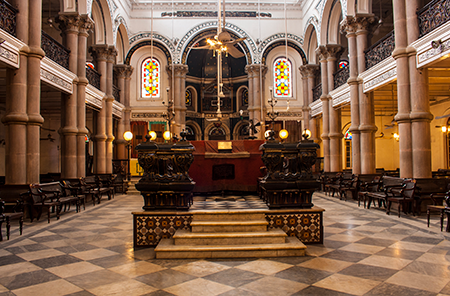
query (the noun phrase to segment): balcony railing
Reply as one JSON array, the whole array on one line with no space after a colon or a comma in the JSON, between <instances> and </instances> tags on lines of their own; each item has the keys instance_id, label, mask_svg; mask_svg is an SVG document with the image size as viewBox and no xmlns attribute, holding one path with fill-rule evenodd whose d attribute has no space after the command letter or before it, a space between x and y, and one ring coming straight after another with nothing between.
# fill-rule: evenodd
<instances>
[{"instance_id":1,"label":"balcony railing","mask_svg":"<svg viewBox=\"0 0 450 296\"><path fill-rule=\"evenodd\" d=\"M319 100L322 94L322 85L320 82L318 85L313 88L313 101L315 101Z\"/></svg>"},{"instance_id":2,"label":"balcony railing","mask_svg":"<svg viewBox=\"0 0 450 296\"><path fill-rule=\"evenodd\" d=\"M0 0L0 28L12 35L16 37L16 15L19 11L16 9L7 2L4 0Z\"/></svg>"},{"instance_id":3,"label":"balcony railing","mask_svg":"<svg viewBox=\"0 0 450 296\"><path fill-rule=\"evenodd\" d=\"M365 51L365 65L367 70L389 57L392 53L395 47L395 40L394 31L392 31Z\"/></svg>"},{"instance_id":4,"label":"balcony railing","mask_svg":"<svg viewBox=\"0 0 450 296\"><path fill-rule=\"evenodd\" d=\"M349 68L347 65L347 67L340 69L334 74L333 73L334 79L334 89L338 88L339 87L344 84L346 84L348 79L349 79Z\"/></svg>"},{"instance_id":5,"label":"balcony railing","mask_svg":"<svg viewBox=\"0 0 450 296\"><path fill-rule=\"evenodd\" d=\"M417 11L419 26L419 33L421 37L432 31L450 20L450 0L434 0L429 3L421 9L422 10Z\"/></svg>"},{"instance_id":6,"label":"balcony railing","mask_svg":"<svg viewBox=\"0 0 450 296\"><path fill-rule=\"evenodd\" d=\"M100 74L96 71L95 70L90 68L91 67L87 67L86 70L86 78L88 79L89 83L90 84L100 90L100 78L101 74Z\"/></svg>"},{"instance_id":7,"label":"balcony railing","mask_svg":"<svg viewBox=\"0 0 450 296\"><path fill-rule=\"evenodd\" d=\"M41 46L45 53L46 57L47 57L62 66L67 69L69 68L69 57L70 51L50 36L43 31L42 30L41 42Z\"/></svg>"},{"instance_id":8,"label":"balcony railing","mask_svg":"<svg viewBox=\"0 0 450 296\"><path fill-rule=\"evenodd\" d=\"M120 90L117 86L113 85L113 95L114 99L118 102L120 102Z\"/></svg>"}]
</instances>

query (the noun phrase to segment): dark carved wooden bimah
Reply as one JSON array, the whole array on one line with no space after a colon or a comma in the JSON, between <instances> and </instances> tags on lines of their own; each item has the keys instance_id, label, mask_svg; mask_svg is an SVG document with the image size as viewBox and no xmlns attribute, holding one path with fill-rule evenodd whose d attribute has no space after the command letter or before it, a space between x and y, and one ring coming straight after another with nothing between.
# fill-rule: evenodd
<instances>
[{"instance_id":1,"label":"dark carved wooden bimah","mask_svg":"<svg viewBox=\"0 0 450 296\"><path fill-rule=\"evenodd\" d=\"M138 161L144 172L143 176L135 186L138 191L140 191L144 199L144 210L172 209L177 210L187 210L192 204L192 193L195 183L188 174L189 168L194 159L193 152L196 148L190 142L185 140L185 136L181 141L173 144L163 143L155 143L147 136L147 141L139 144L136 148L138 152Z\"/></svg>"},{"instance_id":2,"label":"dark carved wooden bimah","mask_svg":"<svg viewBox=\"0 0 450 296\"><path fill-rule=\"evenodd\" d=\"M267 169L267 174L259 180L259 190L261 198L266 202L269 208L310 208L313 206L312 199L312 194L318 189L320 184L312 174L312 167L316 161L319 145L310 140L304 140L297 143L289 143L283 144L278 142L271 136L265 143L260 146L260 150L262 150L262 160Z\"/></svg>"}]
</instances>

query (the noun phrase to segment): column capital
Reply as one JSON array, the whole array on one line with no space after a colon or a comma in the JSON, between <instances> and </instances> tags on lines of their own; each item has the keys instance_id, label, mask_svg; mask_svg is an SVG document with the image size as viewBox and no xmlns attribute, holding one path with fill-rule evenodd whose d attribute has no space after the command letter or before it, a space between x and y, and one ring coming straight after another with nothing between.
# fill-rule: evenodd
<instances>
[{"instance_id":1,"label":"column capital","mask_svg":"<svg viewBox=\"0 0 450 296\"><path fill-rule=\"evenodd\" d=\"M308 65L303 65L299 67L300 72L304 79L305 78L310 78L310 77L314 78L319 69L319 65L313 64L306 64Z\"/></svg>"},{"instance_id":2,"label":"column capital","mask_svg":"<svg viewBox=\"0 0 450 296\"><path fill-rule=\"evenodd\" d=\"M178 76L185 77L188 72L188 66L183 64L172 64L167 66L166 70L170 78L172 75L172 70L174 74L174 76Z\"/></svg>"},{"instance_id":3,"label":"column capital","mask_svg":"<svg viewBox=\"0 0 450 296\"><path fill-rule=\"evenodd\" d=\"M65 33L71 33L78 34L80 25L81 19L80 15L76 13L68 14L64 14L60 13L56 21L59 25L60 29Z\"/></svg>"},{"instance_id":4,"label":"column capital","mask_svg":"<svg viewBox=\"0 0 450 296\"><path fill-rule=\"evenodd\" d=\"M354 16L347 16L341 23L340 30L342 34L346 33L348 39L349 36L355 36L357 30L356 19Z\"/></svg>"},{"instance_id":5,"label":"column capital","mask_svg":"<svg viewBox=\"0 0 450 296\"><path fill-rule=\"evenodd\" d=\"M114 46L111 46L104 44L100 45L95 45L91 46L89 50L92 54L95 60L100 61L114 62L114 59L117 54L117 52Z\"/></svg>"},{"instance_id":6,"label":"column capital","mask_svg":"<svg viewBox=\"0 0 450 296\"><path fill-rule=\"evenodd\" d=\"M362 34L366 33L367 34L372 28L374 24L378 21L378 17L372 14L359 14L355 16L356 34Z\"/></svg>"},{"instance_id":7,"label":"column capital","mask_svg":"<svg viewBox=\"0 0 450 296\"><path fill-rule=\"evenodd\" d=\"M261 68L261 71L263 76L267 73L268 69L268 67L264 65L260 64L251 64L246 66L245 67L245 72L248 74L259 75Z\"/></svg>"},{"instance_id":8,"label":"column capital","mask_svg":"<svg viewBox=\"0 0 450 296\"><path fill-rule=\"evenodd\" d=\"M114 65L114 70L118 76L118 78L122 78L124 79L128 77L131 75L134 69L132 66L125 64L116 64L118 65Z\"/></svg>"}]
</instances>

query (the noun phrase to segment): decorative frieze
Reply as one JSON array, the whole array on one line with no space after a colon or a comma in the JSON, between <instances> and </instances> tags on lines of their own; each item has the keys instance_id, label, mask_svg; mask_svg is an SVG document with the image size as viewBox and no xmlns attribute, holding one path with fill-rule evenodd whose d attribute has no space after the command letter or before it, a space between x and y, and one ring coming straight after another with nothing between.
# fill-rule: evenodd
<instances>
[{"instance_id":1,"label":"decorative frieze","mask_svg":"<svg viewBox=\"0 0 450 296\"><path fill-rule=\"evenodd\" d=\"M40 74L41 80L42 80L50 84L67 93L72 94L73 90L72 87L72 83L68 82L61 78L46 70L41 68L40 70Z\"/></svg>"},{"instance_id":2,"label":"decorative frieze","mask_svg":"<svg viewBox=\"0 0 450 296\"><path fill-rule=\"evenodd\" d=\"M255 11L226 11L225 18L249 18L264 17L268 17L268 18L272 17L272 13L265 13L263 12L259 13ZM200 17L217 18L217 11L177 11L173 13L174 17L187 17L185 18L192 17ZM160 17L172 17L172 12L162 12Z\"/></svg>"},{"instance_id":3,"label":"decorative frieze","mask_svg":"<svg viewBox=\"0 0 450 296\"><path fill-rule=\"evenodd\" d=\"M14 66L18 67L19 60L18 58L18 54L2 46L0 46L0 59L8 64L14 63Z\"/></svg>"},{"instance_id":4,"label":"decorative frieze","mask_svg":"<svg viewBox=\"0 0 450 296\"><path fill-rule=\"evenodd\" d=\"M450 38L448 41L442 42L434 47L432 47L428 50L418 55L417 60L419 65L422 65L426 63L430 60L434 60L436 57L440 57L449 53L450 47Z\"/></svg>"},{"instance_id":5,"label":"decorative frieze","mask_svg":"<svg viewBox=\"0 0 450 296\"><path fill-rule=\"evenodd\" d=\"M162 113L132 113L131 116L131 118L136 119L155 118L162 118Z\"/></svg>"}]
</instances>

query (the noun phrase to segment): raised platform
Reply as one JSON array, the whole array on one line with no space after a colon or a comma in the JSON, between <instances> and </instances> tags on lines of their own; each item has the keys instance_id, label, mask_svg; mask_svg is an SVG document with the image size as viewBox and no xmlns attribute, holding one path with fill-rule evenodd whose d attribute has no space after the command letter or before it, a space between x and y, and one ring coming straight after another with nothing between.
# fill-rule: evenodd
<instances>
[{"instance_id":1,"label":"raised platform","mask_svg":"<svg viewBox=\"0 0 450 296\"><path fill-rule=\"evenodd\" d=\"M289 236L295 236L303 243L307 244L316 243L323 243L323 213L324 209L318 207L314 207L310 209L282 209L270 210L263 201L256 196L234 196L228 197L214 196L212 197L194 197L194 203L190 210L186 211L143 211L133 212L134 238L134 247L154 247L163 239L172 239L176 231L180 229L184 229L188 232L199 230L203 227L205 231L215 230L219 231L233 223L233 213L241 215L263 214L264 218L260 222L251 221L245 225L239 220L240 228L236 228L236 232L268 230L273 230L280 229ZM224 214L220 222L215 225L202 225L202 221L197 220L193 223L193 214L201 214L205 215L210 214Z\"/></svg>"}]
</instances>

